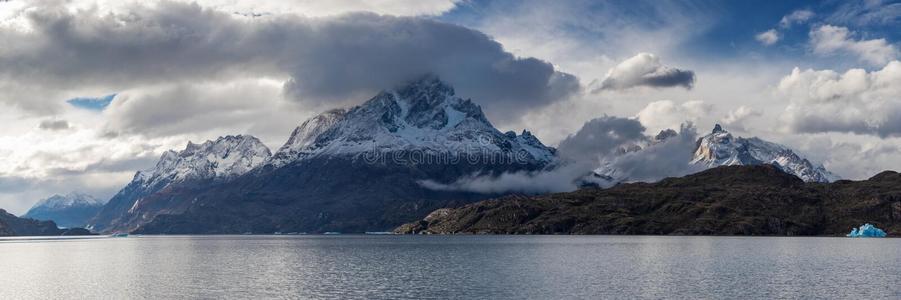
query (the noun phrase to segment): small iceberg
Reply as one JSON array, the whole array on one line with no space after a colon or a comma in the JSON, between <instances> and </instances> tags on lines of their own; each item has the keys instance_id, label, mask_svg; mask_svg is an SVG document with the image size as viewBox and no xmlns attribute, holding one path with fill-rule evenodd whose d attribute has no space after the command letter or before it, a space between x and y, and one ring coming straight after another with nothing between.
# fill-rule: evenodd
<instances>
[{"instance_id":1,"label":"small iceberg","mask_svg":"<svg viewBox=\"0 0 901 300\"><path fill-rule=\"evenodd\" d=\"M845 236L849 237L885 237L887 234L881 229L877 228L871 224L867 223L857 228L853 228L851 232Z\"/></svg>"}]
</instances>

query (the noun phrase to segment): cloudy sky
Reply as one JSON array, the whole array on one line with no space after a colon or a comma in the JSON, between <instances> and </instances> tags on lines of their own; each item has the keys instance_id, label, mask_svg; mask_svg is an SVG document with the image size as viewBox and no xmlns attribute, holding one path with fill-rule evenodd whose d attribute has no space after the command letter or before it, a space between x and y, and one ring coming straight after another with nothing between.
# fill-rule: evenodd
<instances>
[{"instance_id":1,"label":"cloudy sky","mask_svg":"<svg viewBox=\"0 0 901 300\"><path fill-rule=\"evenodd\" d=\"M901 3L886 1L772 1L762 5L757 1L520 1L388 0L286 1L215 0L183 1L67 1L13 0L0 3L0 207L20 215L41 197L78 190L106 199L130 180L136 170L151 167L163 151L228 134L254 134L272 149L282 145L296 125L322 110L361 103L377 91L424 73L434 73L455 86L460 95L474 99L501 130L529 129L546 143L555 146L590 120L607 116L637 120L649 135L691 120L703 134L718 123L738 135L759 137L786 145L844 178L863 179L885 169L901 170L901 29Z\"/></svg>"}]
</instances>

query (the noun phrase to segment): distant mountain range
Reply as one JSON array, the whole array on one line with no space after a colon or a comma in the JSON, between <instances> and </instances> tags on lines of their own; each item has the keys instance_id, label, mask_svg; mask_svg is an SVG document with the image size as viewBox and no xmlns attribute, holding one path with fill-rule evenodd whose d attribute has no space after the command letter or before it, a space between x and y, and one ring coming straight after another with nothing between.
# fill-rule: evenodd
<instances>
[{"instance_id":1,"label":"distant mountain range","mask_svg":"<svg viewBox=\"0 0 901 300\"><path fill-rule=\"evenodd\" d=\"M441 207L466 203L497 195L460 192L443 192L426 189L416 182L424 179L448 181L473 173L496 174L512 171L541 169L555 158L555 149L545 146L526 130L520 136L513 132L501 133L489 122L478 105L456 96L453 89L433 76L428 76L404 86L382 92L359 106L325 112L306 121L296 128L287 142L273 155L256 139L248 136L228 137L198 145L190 144L182 152L166 152L154 169L138 172L133 181L117 194L90 223L89 229L102 232L132 231L142 233L203 233L363 231L388 229Z\"/></svg>"},{"instance_id":2,"label":"distant mountain range","mask_svg":"<svg viewBox=\"0 0 901 300\"><path fill-rule=\"evenodd\" d=\"M137 172L132 181L115 195L87 224L95 232L182 233L360 232L388 230L411 220L419 219L438 208L453 207L503 195L429 189L420 184L424 180L446 184L473 174L492 176L512 172L545 170L559 165L556 150L545 145L529 132L500 132L487 119L479 106L472 101L456 96L454 89L434 76L426 76L399 87L383 91L359 106L328 111L302 122L292 133L288 141L274 153L252 136L228 136L199 144L189 143L184 150L165 152L154 168ZM754 138L734 138L718 126L711 134L699 139L693 163L709 167L721 165L749 165L775 163L784 171L811 181L830 181L836 177L821 167L813 165L784 147ZM665 140L670 135L662 134L657 140ZM641 145L628 151L641 151ZM629 181L611 176L610 180Z\"/></svg>"},{"instance_id":3,"label":"distant mountain range","mask_svg":"<svg viewBox=\"0 0 901 300\"><path fill-rule=\"evenodd\" d=\"M649 235L819 235L842 236L861 224L872 223L893 235L901 234L901 174L889 170L864 181L839 180L833 183L808 183L775 165L765 164L753 166L722 166L679 178L668 178L655 183L635 183L621 184L608 189L586 188L573 192L531 196L518 195L483 201L456 208L438 209L421 220L398 227L394 232L403 233L456 234L626 234Z\"/></svg>"},{"instance_id":4,"label":"distant mountain range","mask_svg":"<svg viewBox=\"0 0 901 300\"><path fill-rule=\"evenodd\" d=\"M799 156L787 147L755 137L748 138L736 137L724 129L717 123L710 133L699 138L693 151L693 157L689 163L702 169L712 168L722 166L746 166L767 164L776 166L786 173L794 175L807 182L832 182L842 178L830 172L823 165L815 165L808 160ZM623 182L631 182L630 178L615 168L609 165L603 165L594 171L594 176L606 182L605 186L611 186ZM674 130L664 130L648 143L642 144L634 144L623 148L620 152L639 152L644 150L677 135Z\"/></svg>"},{"instance_id":5,"label":"distant mountain range","mask_svg":"<svg viewBox=\"0 0 901 300\"><path fill-rule=\"evenodd\" d=\"M741 165L754 165L769 164L777 166L786 173L794 175L807 182L832 182L841 178L828 171L821 165L815 165L806 159L800 157L787 147L770 142L765 141L755 137L750 138L734 137L717 123L710 134L704 136L699 140L692 163L699 164L709 167Z\"/></svg>"},{"instance_id":6,"label":"distant mountain range","mask_svg":"<svg viewBox=\"0 0 901 300\"><path fill-rule=\"evenodd\" d=\"M91 234L88 230L81 228L68 228L64 229L58 228L57 224L52 221L37 220L29 218L21 218L9 213L0 208L0 236L49 236L72 235L87 235Z\"/></svg>"},{"instance_id":7,"label":"distant mountain range","mask_svg":"<svg viewBox=\"0 0 901 300\"><path fill-rule=\"evenodd\" d=\"M91 218L95 216L106 203L86 194L74 192L64 195L54 195L39 201L21 217L26 218L30 218L38 220L52 220L59 226L68 228L79 227L84 227Z\"/></svg>"}]
</instances>

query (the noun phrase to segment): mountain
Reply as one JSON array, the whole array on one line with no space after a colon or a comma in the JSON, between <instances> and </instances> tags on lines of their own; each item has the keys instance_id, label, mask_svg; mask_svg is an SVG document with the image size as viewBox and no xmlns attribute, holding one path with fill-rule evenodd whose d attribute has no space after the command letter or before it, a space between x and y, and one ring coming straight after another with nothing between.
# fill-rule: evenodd
<instances>
[{"instance_id":1,"label":"mountain","mask_svg":"<svg viewBox=\"0 0 901 300\"><path fill-rule=\"evenodd\" d=\"M801 157L787 147L760 139L756 137L749 138L735 137L716 123L711 133L697 139L691 157L686 159L696 171L722 166L745 165L760 165L767 164L776 166L787 173L797 176L807 182L832 182L840 179L840 177L828 171L821 165L815 165L808 160ZM618 169L613 162L614 160L606 160L587 177L582 179L585 186L594 185L605 187L613 186L618 183L632 181L629 175ZM643 151L648 149L679 135L675 130L667 129L646 141L622 146L617 153L621 155L627 153Z\"/></svg>"},{"instance_id":2,"label":"mountain","mask_svg":"<svg viewBox=\"0 0 901 300\"><path fill-rule=\"evenodd\" d=\"M750 138L734 137L717 123L711 133L699 139L692 163L703 165L707 167L738 165L748 165L771 164L778 166L787 173L797 176L806 182L830 182L841 179L827 170L821 165L814 165L806 159L802 158L786 147L754 137Z\"/></svg>"},{"instance_id":3,"label":"mountain","mask_svg":"<svg viewBox=\"0 0 901 300\"><path fill-rule=\"evenodd\" d=\"M262 166L227 183L179 196L186 205L182 211L159 214L150 222L137 227L135 233L232 233L255 232L358 232L387 230L412 219L420 218L436 208L463 204L498 195L429 190L418 183L423 180L449 183L463 176L474 174L499 174L510 171L541 169L555 159L555 149L545 146L528 131L500 133L487 119L479 106L470 100L459 98L452 88L434 76L426 76L393 89L383 91L359 106L325 112L302 123L292 133L288 141Z\"/></svg>"},{"instance_id":4,"label":"mountain","mask_svg":"<svg viewBox=\"0 0 901 300\"><path fill-rule=\"evenodd\" d=\"M436 233L440 234L463 233L488 234L637 234L660 235L819 235L842 236L854 227L870 222L892 235L901 235L901 173L886 171L864 181L841 180L831 183L806 182L774 165L734 166L717 167L680 178L668 178L655 183L636 183L620 184L608 189L586 188L572 192L532 196L513 196L483 201L456 208L437 209L422 220L397 227L397 233Z\"/></svg>"},{"instance_id":5,"label":"mountain","mask_svg":"<svg viewBox=\"0 0 901 300\"><path fill-rule=\"evenodd\" d=\"M25 214L21 217L42 220L53 220L57 225L68 228L85 226L90 219L101 209L104 203L90 195L74 192L64 195L55 195L41 200L37 203Z\"/></svg>"},{"instance_id":6,"label":"mountain","mask_svg":"<svg viewBox=\"0 0 901 300\"><path fill-rule=\"evenodd\" d=\"M362 105L351 109L331 110L306 121L294 130L287 143L273 156L272 165L278 167L300 160L321 157L355 156L363 153L367 155L417 151L423 153L464 155L471 158L504 157L520 159L524 162L545 164L554 159L554 149L545 146L526 130L520 136L513 132L501 133L487 120L480 107L471 101L455 96L454 89L434 76L426 76L401 88L382 92Z\"/></svg>"},{"instance_id":7,"label":"mountain","mask_svg":"<svg viewBox=\"0 0 901 300\"><path fill-rule=\"evenodd\" d=\"M44 221L27 218L21 218L9 213L0 208L0 236L49 236L72 235L90 235L90 232L82 228L75 228L61 229L52 221Z\"/></svg>"},{"instance_id":8,"label":"mountain","mask_svg":"<svg viewBox=\"0 0 901 300\"><path fill-rule=\"evenodd\" d=\"M268 164L275 167L280 167L311 154L307 150L315 141L317 137L343 119L348 110L345 109L333 109L309 119L296 128L291 134L288 141L274 154L271 160Z\"/></svg>"},{"instance_id":9,"label":"mountain","mask_svg":"<svg viewBox=\"0 0 901 300\"><path fill-rule=\"evenodd\" d=\"M97 232L129 231L161 214L176 213L182 212L191 200L185 196L208 187L231 180L244 174L267 162L271 155L269 149L253 136L239 135L221 137L214 141L207 141L201 144L188 143L184 150L177 152L171 150L164 153L154 168L137 172L132 181L115 195L110 200L90 222L88 228Z\"/></svg>"}]
</instances>

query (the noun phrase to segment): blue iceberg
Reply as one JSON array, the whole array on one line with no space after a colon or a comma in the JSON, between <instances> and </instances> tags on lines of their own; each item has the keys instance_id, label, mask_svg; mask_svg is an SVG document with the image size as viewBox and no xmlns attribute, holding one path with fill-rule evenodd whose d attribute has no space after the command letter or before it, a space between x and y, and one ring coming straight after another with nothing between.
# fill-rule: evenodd
<instances>
[{"instance_id":1,"label":"blue iceberg","mask_svg":"<svg viewBox=\"0 0 901 300\"><path fill-rule=\"evenodd\" d=\"M857 228L853 228L851 232L845 236L849 237L885 237L886 233L881 229L877 228L871 224L867 223Z\"/></svg>"}]
</instances>

